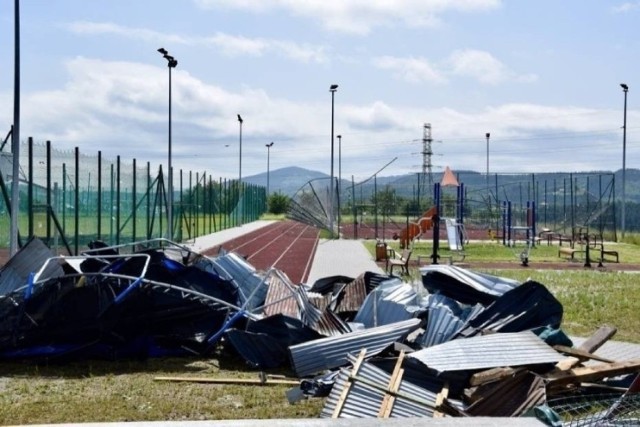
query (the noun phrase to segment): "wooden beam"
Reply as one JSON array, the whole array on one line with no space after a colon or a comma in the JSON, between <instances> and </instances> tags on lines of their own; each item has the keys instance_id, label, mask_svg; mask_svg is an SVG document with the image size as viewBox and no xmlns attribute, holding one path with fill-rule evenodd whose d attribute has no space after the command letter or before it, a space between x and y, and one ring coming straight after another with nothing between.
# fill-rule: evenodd
<instances>
[{"instance_id":1,"label":"wooden beam","mask_svg":"<svg viewBox=\"0 0 640 427\"><path fill-rule=\"evenodd\" d=\"M589 352L582 350L579 348L574 348L560 345L556 345L552 347L557 351L577 358L581 360L595 360L607 363L611 363L615 361L608 359L601 357Z\"/></svg>"},{"instance_id":2,"label":"wooden beam","mask_svg":"<svg viewBox=\"0 0 640 427\"><path fill-rule=\"evenodd\" d=\"M402 379L404 373L404 369L402 369L402 364L405 354L404 349L400 353L390 379L388 388L391 393L385 394L378 413L378 418L388 418L390 415L396 398L395 395L399 389Z\"/></svg>"},{"instance_id":3,"label":"wooden beam","mask_svg":"<svg viewBox=\"0 0 640 427\"><path fill-rule=\"evenodd\" d=\"M267 379L265 382L261 379L239 378L222 378L200 377L167 377L161 376L159 377L154 377L154 380L159 381L182 382L210 383L215 384L253 385L300 385L300 381L293 380L273 379Z\"/></svg>"},{"instance_id":4,"label":"wooden beam","mask_svg":"<svg viewBox=\"0 0 640 427\"><path fill-rule=\"evenodd\" d=\"M577 348L589 353L593 353L611 338L617 331L617 329L609 326L602 326L589 338L581 345ZM580 359L576 357L570 357L557 363L555 369L562 371L570 369L574 367L580 363Z\"/></svg>"},{"instance_id":5,"label":"wooden beam","mask_svg":"<svg viewBox=\"0 0 640 427\"><path fill-rule=\"evenodd\" d=\"M367 351L364 347L360 352L354 364L348 379L337 402L332 415L332 418L338 418L350 391L351 386L353 381L352 379L357 373L360 367L364 360Z\"/></svg>"},{"instance_id":6,"label":"wooden beam","mask_svg":"<svg viewBox=\"0 0 640 427\"><path fill-rule=\"evenodd\" d=\"M442 389L438 395L436 396L435 407L436 408L433 413L433 418L441 418L445 416L445 413L441 412L438 408L440 408L448 397L449 389L449 383L445 382Z\"/></svg>"},{"instance_id":7,"label":"wooden beam","mask_svg":"<svg viewBox=\"0 0 640 427\"><path fill-rule=\"evenodd\" d=\"M628 374L636 372L640 372L640 359L633 359L627 361L604 364L591 367L579 367L564 371L555 371L547 375L545 378L548 384L552 386L560 386L573 383L586 382L592 382L607 377L614 377L620 375Z\"/></svg>"}]
</instances>

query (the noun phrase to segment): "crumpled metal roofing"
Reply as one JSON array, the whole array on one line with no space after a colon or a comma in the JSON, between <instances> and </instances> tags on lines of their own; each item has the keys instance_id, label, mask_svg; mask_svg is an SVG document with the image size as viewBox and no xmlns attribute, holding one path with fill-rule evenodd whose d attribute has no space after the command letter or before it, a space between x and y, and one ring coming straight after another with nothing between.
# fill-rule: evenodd
<instances>
[{"instance_id":1,"label":"crumpled metal roofing","mask_svg":"<svg viewBox=\"0 0 640 427\"><path fill-rule=\"evenodd\" d=\"M42 268L48 259L57 256L39 239L35 238L29 240L17 253L10 258L0 271L0 297L4 296L18 289L27 285L30 274L35 273ZM47 265L45 270L40 274L41 278L52 278L61 277L64 273L62 268L58 263L52 262Z\"/></svg>"},{"instance_id":2,"label":"crumpled metal roofing","mask_svg":"<svg viewBox=\"0 0 640 427\"><path fill-rule=\"evenodd\" d=\"M367 296L354 319L354 323L361 323L367 328L379 326L397 322L415 317L415 312L419 310L417 294L411 285L396 278L383 282Z\"/></svg>"},{"instance_id":3,"label":"crumpled metal roofing","mask_svg":"<svg viewBox=\"0 0 640 427\"><path fill-rule=\"evenodd\" d=\"M468 321L468 327L461 331L459 336L468 337L489 331L500 332L515 332L545 327L553 329L559 329L563 315L563 308L561 303L541 284L534 281L528 281L507 292L484 310Z\"/></svg>"},{"instance_id":4,"label":"crumpled metal roofing","mask_svg":"<svg viewBox=\"0 0 640 427\"><path fill-rule=\"evenodd\" d=\"M363 348L367 348L367 355L375 355L394 342L401 340L412 331L419 327L421 320L417 319L412 319L379 327L357 331L341 335L311 341L289 347L290 358L297 376L302 377L312 375L327 369L332 369L342 366L347 363L348 355L357 353Z\"/></svg>"},{"instance_id":5,"label":"crumpled metal roofing","mask_svg":"<svg viewBox=\"0 0 640 427\"><path fill-rule=\"evenodd\" d=\"M456 300L464 304L468 304L473 305L477 303L488 305L506 292L518 286L520 283L515 280L472 271L461 268L457 266L436 264L421 267L422 282L426 289L432 292L439 292Z\"/></svg>"},{"instance_id":6,"label":"crumpled metal roofing","mask_svg":"<svg viewBox=\"0 0 640 427\"><path fill-rule=\"evenodd\" d=\"M262 275L258 274L257 270L250 264L237 254L231 252L211 259L211 268L222 278L232 283L237 290L238 294L238 304L250 312L264 303L268 288Z\"/></svg>"},{"instance_id":7,"label":"crumpled metal roofing","mask_svg":"<svg viewBox=\"0 0 640 427\"><path fill-rule=\"evenodd\" d=\"M407 358L414 358L430 368L440 372L488 369L488 368L556 363L565 357L556 351L530 331L524 331L515 333L500 333L478 336L470 338L453 340L408 354Z\"/></svg>"},{"instance_id":8,"label":"crumpled metal roofing","mask_svg":"<svg viewBox=\"0 0 640 427\"><path fill-rule=\"evenodd\" d=\"M485 308L479 304L473 306L461 305L456 301L441 294L429 294L420 304L428 309L428 319L424 333L419 336L416 342L424 347L428 347L445 342L450 340L465 327L469 318L473 318Z\"/></svg>"},{"instance_id":9,"label":"crumpled metal roofing","mask_svg":"<svg viewBox=\"0 0 640 427\"><path fill-rule=\"evenodd\" d=\"M344 401L339 414L339 418L376 418L386 394L383 390L388 389L391 379L390 374L364 361L355 376L361 380L350 381L351 369L345 369L341 370L320 414L320 418L331 418L340 400L343 391L347 385L351 383L348 395ZM433 417L433 410L436 401L437 393L419 387L405 380L402 380L390 414L390 418L421 417ZM377 387L369 385L374 383Z\"/></svg>"}]
</instances>

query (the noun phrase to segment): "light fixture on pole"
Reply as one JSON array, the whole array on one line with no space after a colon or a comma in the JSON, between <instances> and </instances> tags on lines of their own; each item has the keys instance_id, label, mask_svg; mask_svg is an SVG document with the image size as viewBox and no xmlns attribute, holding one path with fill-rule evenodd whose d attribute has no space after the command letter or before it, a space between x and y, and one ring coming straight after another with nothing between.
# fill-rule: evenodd
<instances>
[{"instance_id":1,"label":"light fixture on pole","mask_svg":"<svg viewBox=\"0 0 640 427\"><path fill-rule=\"evenodd\" d=\"M339 143L339 147L338 176L338 190L337 201L338 221L337 225L338 233L338 238L340 238L341 215L341 208L340 199L342 194L341 187L341 141L342 135L337 135Z\"/></svg>"},{"instance_id":2,"label":"light fixture on pole","mask_svg":"<svg viewBox=\"0 0 640 427\"><path fill-rule=\"evenodd\" d=\"M330 86L330 91L332 96L331 111L331 158L330 181L330 189L329 212L329 226L331 235L333 236L334 230L334 103L335 93L338 87L337 83Z\"/></svg>"},{"instance_id":3,"label":"light fixture on pole","mask_svg":"<svg viewBox=\"0 0 640 427\"><path fill-rule=\"evenodd\" d=\"M238 192L238 207L237 212L239 212L238 219L239 217L239 225L242 225L243 221L242 214L243 216L243 209L241 209L242 203L242 130L243 120L240 114L237 114L237 118L239 123L239 169Z\"/></svg>"},{"instance_id":4,"label":"light fixture on pole","mask_svg":"<svg viewBox=\"0 0 640 427\"><path fill-rule=\"evenodd\" d=\"M169 98L168 105L169 103L168 118L168 188L167 211L167 238L171 240L173 239L173 186L172 161L172 82L171 77L172 75L171 70L178 65L178 61L173 56L169 55L168 51L162 47L157 50L167 61L169 73Z\"/></svg>"},{"instance_id":5,"label":"light fixture on pole","mask_svg":"<svg viewBox=\"0 0 640 427\"><path fill-rule=\"evenodd\" d=\"M625 191L626 189L626 135L627 101L628 86L624 83L619 84L623 90L624 94L624 108L623 131L623 147L622 170L622 198L621 221L621 237L624 238L625 234L625 217L626 195Z\"/></svg>"},{"instance_id":6,"label":"light fixture on pole","mask_svg":"<svg viewBox=\"0 0 640 427\"><path fill-rule=\"evenodd\" d=\"M267 158L267 182L266 193L267 207L268 205L268 200L270 193L270 149L274 144L274 142L270 142L269 144L264 144L267 148L268 153Z\"/></svg>"},{"instance_id":7,"label":"light fixture on pole","mask_svg":"<svg viewBox=\"0 0 640 427\"><path fill-rule=\"evenodd\" d=\"M487 132L485 136L486 136L486 179L487 191L489 187L489 149L490 133Z\"/></svg>"}]
</instances>

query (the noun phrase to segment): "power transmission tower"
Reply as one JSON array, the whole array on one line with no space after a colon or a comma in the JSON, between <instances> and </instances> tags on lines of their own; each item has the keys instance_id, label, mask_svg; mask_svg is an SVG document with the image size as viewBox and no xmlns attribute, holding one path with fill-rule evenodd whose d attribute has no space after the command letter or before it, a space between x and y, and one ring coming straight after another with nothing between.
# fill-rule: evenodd
<instances>
[{"instance_id":1,"label":"power transmission tower","mask_svg":"<svg viewBox=\"0 0 640 427\"><path fill-rule=\"evenodd\" d=\"M424 190L425 196L428 196L430 190L433 186L432 163L432 156L433 154L432 147L431 123L425 123L423 127L423 137L422 142L423 146L422 151L423 160L422 167L422 173L421 186Z\"/></svg>"}]
</instances>

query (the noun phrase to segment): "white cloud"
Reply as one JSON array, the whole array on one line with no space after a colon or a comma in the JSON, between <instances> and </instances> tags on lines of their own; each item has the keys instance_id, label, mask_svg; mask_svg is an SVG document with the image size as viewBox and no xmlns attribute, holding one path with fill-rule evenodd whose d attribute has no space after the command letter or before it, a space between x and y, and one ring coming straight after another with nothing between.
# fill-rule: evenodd
<instances>
[{"instance_id":1,"label":"white cloud","mask_svg":"<svg viewBox=\"0 0 640 427\"><path fill-rule=\"evenodd\" d=\"M251 38L220 33L210 37L188 37L162 33L148 29L132 28L110 23L79 21L65 25L67 29L77 34L103 35L101 34L115 35L129 39L149 42L164 43L174 45L178 44L196 46L212 46L218 49L226 55L235 56L241 55L260 56L268 54L275 54L297 62L310 63L323 63L327 61L324 47L305 44L299 44L291 41L260 38Z\"/></svg>"},{"instance_id":2,"label":"white cloud","mask_svg":"<svg viewBox=\"0 0 640 427\"><path fill-rule=\"evenodd\" d=\"M410 83L441 83L446 82L446 78L429 63L429 61L423 58L404 58L388 56L384 56L372 59L374 66L383 69L391 70L395 77L406 81Z\"/></svg>"},{"instance_id":3,"label":"white cloud","mask_svg":"<svg viewBox=\"0 0 640 427\"><path fill-rule=\"evenodd\" d=\"M415 84L424 83L442 84L448 82L452 76L460 76L473 78L481 83L493 85L507 81L515 81L521 83L532 83L538 80L537 74L529 74L517 75L492 55L485 51L467 49L455 51L447 58L439 63L433 64L425 58L383 56L372 59L373 66L382 69L391 70L396 78Z\"/></svg>"},{"instance_id":4,"label":"white cloud","mask_svg":"<svg viewBox=\"0 0 640 427\"><path fill-rule=\"evenodd\" d=\"M640 1L637 1L633 2L626 2L616 6L612 7L612 11L615 13L626 13L638 10L640 10Z\"/></svg>"},{"instance_id":5,"label":"white cloud","mask_svg":"<svg viewBox=\"0 0 640 427\"><path fill-rule=\"evenodd\" d=\"M223 7L243 10L258 13L281 10L287 11L292 15L302 16L320 21L325 28L335 31L366 34L376 27L385 26L395 26L399 23L412 27L430 27L439 25L442 13L453 11L464 12L473 12L494 9L500 6L501 0L342 0L338 1L312 0L196 0L196 4L203 8L216 8Z\"/></svg>"},{"instance_id":6,"label":"white cloud","mask_svg":"<svg viewBox=\"0 0 640 427\"><path fill-rule=\"evenodd\" d=\"M485 84L496 84L508 79L510 73L503 64L488 52L477 50L468 49L466 50L459 50L452 53L447 61L450 66L453 73L457 75L471 77Z\"/></svg>"},{"instance_id":7,"label":"white cloud","mask_svg":"<svg viewBox=\"0 0 640 427\"><path fill-rule=\"evenodd\" d=\"M340 103L336 116L336 131L343 136L342 163L347 174L365 178L395 157L399 158L384 174L416 173L422 160L416 153L421 150L422 125L426 120L433 125L433 139L443 143L434 145L434 166L450 165L455 170L478 169L478 158L485 158L484 132L491 132L492 169L497 172L566 170L566 164L588 170L615 168L619 164L620 128L620 112L567 106L550 106L530 104L505 104L476 111L418 108L377 101L365 104ZM235 177L237 173L237 151L238 125L235 115L240 111L244 119L243 171L248 175L264 171L265 141L276 141L271 157L273 169L295 165L326 172L329 164L327 150L330 133L327 118L327 102L308 103L273 97L267 90L245 87L238 91L229 91L194 78L185 69L176 69L173 81L173 134L175 167L194 171L205 170L217 176ZM132 158L151 162L154 168L166 160L167 91L166 70L159 67L127 62L110 62L87 58L77 58L66 63L69 80L61 90L24 94L22 135L33 136L38 142L50 138L55 149L67 150L79 145L83 154L93 155L102 149L105 159L121 155L126 163ZM10 114L10 96L2 94L5 107L0 107L2 114ZM637 113L630 111L630 120L640 120Z\"/></svg>"}]
</instances>

